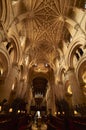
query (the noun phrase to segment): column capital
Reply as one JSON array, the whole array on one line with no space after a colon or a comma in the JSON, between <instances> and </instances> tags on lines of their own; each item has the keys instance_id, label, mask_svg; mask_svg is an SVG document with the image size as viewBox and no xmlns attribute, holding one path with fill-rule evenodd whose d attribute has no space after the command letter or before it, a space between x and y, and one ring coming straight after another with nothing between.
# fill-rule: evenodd
<instances>
[{"instance_id":1,"label":"column capital","mask_svg":"<svg viewBox=\"0 0 86 130\"><path fill-rule=\"evenodd\" d=\"M69 80L69 75L72 75L70 74L74 75L75 73L75 71L73 67L69 67L67 71L65 73L65 79L66 81Z\"/></svg>"},{"instance_id":2,"label":"column capital","mask_svg":"<svg viewBox=\"0 0 86 130\"><path fill-rule=\"evenodd\" d=\"M74 71L74 67L69 67L67 71Z\"/></svg>"},{"instance_id":3,"label":"column capital","mask_svg":"<svg viewBox=\"0 0 86 130\"><path fill-rule=\"evenodd\" d=\"M69 67L67 71L66 72L66 73L73 72L76 70L72 67Z\"/></svg>"}]
</instances>

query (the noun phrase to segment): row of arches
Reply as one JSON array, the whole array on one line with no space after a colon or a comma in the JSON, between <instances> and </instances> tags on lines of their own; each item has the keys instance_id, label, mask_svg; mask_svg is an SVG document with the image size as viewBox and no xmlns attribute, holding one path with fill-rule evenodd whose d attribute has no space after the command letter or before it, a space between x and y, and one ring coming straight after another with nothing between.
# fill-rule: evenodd
<instances>
[{"instance_id":1,"label":"row of arches","mask_svg":"<svg viewBox=\"0 0 86 130\"><path fill-rule=\"evenodd\" d=\"M86 74L86 55L86 50L85 46L86 42L85 36L86 37L85 33L82 33L86 31L83 27L83 26L85 22L85 16L83 19L81 23L79 28L82 28L83 28L83 32L78 29L79 30L74 30L74 26L73 23L75 22L75 18L77 21L77 17L79 14L79 13L83 15L82 16L86 13L84 11L76 9L74 9L74 17L71 21L71 19L68 19L66 20L68 29L70 33L71 40L69 40L67 45L65 49L64 51L63 49L63 57L61 61L61 59L56 61L56 65L58 69L56 74L55 77L56 82L55 91L57 108L59 111L58 105L58 101L61 102L59 101L65 100L71 109L71 108L76 109L76 105L80 110L80 107L86 107L83 105L86 104L86 82L85 78ZM78 18L78 22L80 21L79 16ZM83 114L85 114L84 112L83 110ZM80 105L81 103L81 106Z\"/></svg>"},{"instance_id":2,"label":"row of arches","mask_svg":"<svg viewBox=\"0 0 86 130\"><path fill-rule=\"evenodd\" d=\"M43 75L45 78L48 77L48 82L49 80L51 85L49 92L50 95L52 92L52 99L51 96L48 103L47 103L53 110L53 103L51 106L51 101L54 101L55 104L55 97L56 95L56 99L60 100L62 99L66 99L70 105L71 107L71 104L75 105L81 103L81 104L85 102L86 101L82 99L86 96L85 90L86 91L85 87L82 86L83 85L85 86L86 82L85 78L86 70L85 63L86 65L86 52L85 47L86 41L84 33L86 30L82 30L82 24L79 24L77 34L76 31L76 25L77 25L74 19L73 20L69 19L65 19L68 25L68 33L72 35L69 36L69 41L65 41L65 42L69 42L65 44L66 51L62 48L57 49L59 56L54 57L57 58L51 57L54 61L53 65L49 64L50 65L52 70L49 71L48 76ZM21 46L20 37L17 31L17 28L13 21L14 19L10 1L8 0L1 0L0 7L1 5L0 18L0 23L2 27L0 31L1 35L0 36L0 83L2 79L5 80L3 89L4 87L4 92L9 90L8 94L5 93L1 98L4 96L9 99L9 93L16 91L16 95L14 92L14 97L19 96L22 98L27 98L28 101L28 97L26 93L27 87L30 88L27 92L29 96L29 104L31 103L32 95L30 86L28 79L32 78L33 80L32 76L36 75L38 73L32 74L33 70L28 70L29 68L29 55L25 53ZM84 11L75 9L75 18L78 13L79 13L83 16ZM48 45L46 42L46 48L48 48L50 44ZM42 48L44 44L40 44L40 48ZM32 63L30 69L34 68L32 65L34 64L31 62ZM76 95L77 91L79 96L77 98ZM83 20L84 25L86 16ZM55 60L57 60L56 65L55 64ZM22 39L25 41L26 43L26 39ZM11 17L11 14L13 18L9 18ZM38 76L42 75L40 73ZM28 65L27 62L27 58L28 60ZM72 38L70 41L70 37ZM3 75L5 75L4 79ZM47 95L48 99L49 95ZM51 52L51 50L48 51ZM11 29L10 27L11 24ZM56 85L55 83L56 80Z\"/></svg>"}]
</instances>

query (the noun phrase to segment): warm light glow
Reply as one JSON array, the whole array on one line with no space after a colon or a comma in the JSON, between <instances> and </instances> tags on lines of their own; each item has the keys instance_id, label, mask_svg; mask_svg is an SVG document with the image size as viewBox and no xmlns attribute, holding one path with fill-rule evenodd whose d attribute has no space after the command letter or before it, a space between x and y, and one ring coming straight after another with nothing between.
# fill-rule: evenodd
<instances>
[{"instance_id":1,"label":"warm light glow","mask_svg":"<svg viewBox=\"0 0 86 130\"><path fill-rule=\"evenodd\" d=\"M84 72L84 74L82 76L83 82L86 83L86 72Z\"/></svg>"},{"instance_id":2,"label":"warm light glow","mask_svg":"<svg viewBox=\"0 0 86 130\"><path fill-rule=\"evenodd\" d=\"M64 22L64 17L60 15L58 18L58 20Z\"/></svg>"},{"instance_id":3,"label":"warm light glow","mask_svg":"<svg viewBox=\"0 0 86 130\"><path fill-rule=\"evenodd\" d=\"M25 59L25 63L27 67L29 59L28 55Z\"/></svg>"},{"instance_id":4,"label":"warm light glow","mask_svg":"<svg viewBox=\"0 0 86 130\"><path fill-rule=\"evenodd\" d=\"M1 75L3 75L3 69L1 69Z\"/></svg>"},{"instance_id":5,"label":"warm light glow","mask_svg":"<svg viewBox=\"0 0 86 130\"><path fill-rule=\"evenodd\" d=\"M26 81L27 81L27 76L25 76L27 75L23 76L23 80Z\"/></svg>"},{"instance_id":6,"label":"warm light glow","mask_svg":"<svg viewBox=\"0 0 86 130\"><path fill-rule=\"evenodd\" d=\"M43 94L39 93L36 93L35 96L35 98L43 98Z\"/></svg>"},{"instance_id":7,"label":"warm light glow","mask_svg":"<svg viewBox=\"0 0 86 130\"><path fill-rule=\"evenodd\" d=\"M58 115L60 115L60 112L58 112Z\"/></svg>"},{"instance_id":8,"label":"warm light glow","mask_svg":"<svg viewBox=\"0 0 86 130\"><path fill-rule=\"evenodd\" d=\"M12 5L16 4L18 1L19 0L15 1L16 0L12 1Z\"/></svg>"},{"instance_id":9,"label":"warm light glow","mask_svg":"<svg viewBox=\"0 0 86 130\"><path fill-rule=\"evenodd\" d=\"M46 62L45 67L48 67L48 64Z\"/></svg>"},{"instance_id":10,"label":"warm light glow","mask_svg":"<svg viewBox=\"0 0 86 130\"><path fill-rule=\"evenodd\" d=\"M34 69L34 71L38 72L42 72L46 73L48 70L48 68L43 64L41 63L37 65Z\"/></svg>"},{"instance_id":11,"label":"warm light glow","mask_svg":"<svg viewBox=\"0 0 86 130\"><path fill-rule=\"evenodd\" d=\"M26 37L22 35L23 36L20 36L21 47L24 48Z\"/></svg>"},{"instance_id":12,"label":"warm light glow","mask_svg":"<svg viewBox=\"0 0 86 130\"><path fill-rule=\"evenodd\" d=\"M0 68L0 75L3 75L3 70L4 69Z\"/></svg>"},{"instance_id":13,"label":"warm light glow","mask_svg":"<svg viewBox=\"0 0 86 130\"><path fill-rule=\"evenodd\" d=\"M0 112L2 110L2 106L0 106Z\"/></svg>"},{"instance_id":14,"label":"warm light glow","mask_svg":"<svg viewBox=\"0 0 86 130\"><path fill-rule=\"evenodd\" d=\"M26 112L22 110L21 113L25 113Z\"/></svg>"},{"instance_id":15,"label":"warm light glow","mask_svg":"<svg viewBox=\"0 0 86 130\"><path fill-rule=\"evenodd\" d=\"M12 112L14 110L11 108L10 107L9 112Z\"/></svg>"},{"instance_id":16,"label":"warm light glow","mask_svg":"<svg viewBox=\"0 0 86 130\"><path fill-rule=\"evenodd\" d=\"M71 86L69 84L67 91L69 94L72 94Z\"/></svg>"},{"instance_id":17,"label":"warm light glow","mask_svg":"<svg viewBox=\"0 0 86 130\"><path fill-rule=\"evenodd\" d=\"M18 110L18 113L20 113L20 110Z\"/></svg>"},{"instance_id":18,"label":"warm light glow","mask_svg":"<svg viewBox=\"0 0 86 130\"><path fill-rule=\"evenodd\" d=\"M86 88L86 85L83 87Z\"/></svg>"},{"instance_id":19,"label":"warm light glow","mask_svg":"<svg viewBox=\"0 0 86 130\"><path fill-rule=\"evenodd\" d=\"M84 95L86 95L86 92L84 92Z\"/></svg>"},{"instance_id":20,"label":"warm light glow","mask_svg":"<svg viewBox=\"0 0 86 130\"><path fill-rule=\"evenodd\" d=\"M15 85L13 83L12 87L12 90L14 90Z\"/></svg>"},{"instance_id":21,"label":"warm light glow","mask_svg":"<svg viewBox=\"0 0 86 130\"><path fill-rule=\"evenodd\" d=\"M74 109L74 114L77 115L79 113L75 110Z\"/></svg>"},{"instance_id":22,"label":"warm light glow","mask_svg":"<svg viewBox=\"0 0 86 130\"><path fill-rule=\"evenodd\" d=\"M70 42L72 42L72 36L70 39Z\"/></svg>"},{"instance_id":23,"label":"warm light glow","mask_svg":"<svg viewBox=\"0 0 86 130\"><path fill-rule=\"evenodd\" d=\"M64 115L65 113L63 110L62 114Z\"/></svg>"},{"instance_id":24,"label":"warm light glow","mask_svg":"<svg viewBox=\"0 0 86 130\"><path fill-rule=\"evenodd\" d=\"M57 112L55 112L55 115L57 115Z\"/></svg>"}]
</instances>

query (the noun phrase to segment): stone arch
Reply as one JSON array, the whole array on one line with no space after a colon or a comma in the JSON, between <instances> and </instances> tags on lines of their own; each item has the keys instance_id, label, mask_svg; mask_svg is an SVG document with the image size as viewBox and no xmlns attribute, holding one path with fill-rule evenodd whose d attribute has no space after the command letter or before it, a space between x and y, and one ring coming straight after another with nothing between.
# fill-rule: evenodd
<instances>
[{"instance_id":1,"label":"stone arch","mask_svg":"<svg viewBox=\"0 0 86 130\"><path fill-rule=\"evenodd\" d=\"M86 55L83 55L83 56L79 62L76 69L76 73L79 83L82 83L83 81L82 76L86 68Z\"/></svg>"},{"instance_id":2,"label":"stone arch","mask_svg":"<svg viewBox=\"0 0 86 130\"><path fill-rule=\"evenodd\" d=\"M30 76L30 80L28 81L30 85L32 85L32 81L33 81L33 79L35 79L36 77L42 77L45 78L47 81L49 81L49 77L48 77L48 74L44 74L44 73L34 73L33 75L31 75L32 70L30 70L29 75ZM31 76L30 75L31 75Z\"/></svg>"},{"instance_id":3,"label":"stone arch","mask_svg":"<svg viewBox=\"0 0 86 130\"><path fill-rule=\"evenodd\" d=\"M65 73L66 69L62 67L59 69L59 71L58 76L59 74L59 80L63 82L63 75L65 75Z\"/></svg>"},{"instance_id":4,"label":"stone arch","mask_svg":"<svg viewBox=\"0 0 86 130\"><path fill-rule=\"evenodd\" d=\"M6 19L7 10L6 5L7 7L6 2L5 0L1 0L2 6L2 12L1 19L4 23Z\"/></svg>"},{"instance_id":5,"label":"stone arch","mask_svg":"<svg viewBox=\"0 0 86 130\"><path fill-rule=\"evenodd\" d=\"M73 8L72 15L72 17L70 18L66 18L66 22L65 20L66 24L66 26L71 34L72 37L75 38L76 32L77 30L77 32L80 31L83 33L81 35L81 32L79 36L78 34L78 37L82 35L85 37L86 34L85 31L82 26L84 25L79 24L81 19L81 15L82 16L82 20L85 19L85 14L84 10L76 8Z\"/></svg>"},{"instance_id":6,"label":"stone arch","mask_svg":"<svg viewBox=\"0 0 86 130\"><path fill-rule=\"evenodd\" d=\"M82 36L80 39L74 41L70 44L67 56L67 63L68 67L74 68L73 67L73 58L74 54L79 47L84 46L84 40Z\"/></svg>"},{"instance_id":7,"label":"stone arch","mask_svg":"<svg viewBox=\"0 0 86 130\"><path fill-rule=\"evenodd\" d=\"M12 13L11 10L11 1L7 0L1 0L2 4L2 12L1 19L3 26L4 24L4 29L8 30L9 28L10 22L11 24L11 19L10 14Z\"/></svg>"},{"instance_id":8,"label":"stone arch","mask_svg":"<svg viewBox=\"0 0 86 130\"><path fill-rule=\"evenodd\" d=\"M15 34L11 34L10 37L10 41L13 45L14 53L14 61L12 62L19 62L20 61L20 57L21 53L20 48L21 48L19 42L20 42L17 37L19 37Z\"/></svg>"},{"instance_id":9,"label":"stone arch","mask_svg":"<svg viewBox=\"0 0 86 130\"><path fill-rule=\"evenodd\" d=\"M6 77L8 75L9 71L10 61L8 53L6 52L7 51L1 48L0 49L0 64L2 65L3 71L3 75Z\"/></svg>"}]
</instances>

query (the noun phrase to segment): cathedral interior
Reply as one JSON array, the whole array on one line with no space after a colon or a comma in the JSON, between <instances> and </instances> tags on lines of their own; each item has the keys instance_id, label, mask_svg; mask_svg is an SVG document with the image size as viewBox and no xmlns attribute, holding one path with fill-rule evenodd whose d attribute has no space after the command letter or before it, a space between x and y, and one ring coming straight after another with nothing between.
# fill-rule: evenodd
<instances>
[{"instance_id":1,"label":"cathedral interior","mask_svg":"<svg viewBox=\"0 0 86 130\"><path fill-rule=\"evenodd\" d=\"M8 124L5 129L2 124L2 118L9 122L8 117L9 113L12 113L9 115L19 114L19 113L28 115L28 119L32 115L33 119L36 112L40 111L43 117L51 113L53 118L54 122L57 121L57 123L54 123L51 129L51 122L50 125L49 130L81 130L85 130L86 126L86 0L0 0L0 130L25 130L27 128L22 129L12 128L11 126L7 129ZM69 117L74 120L81 123L81 127L77 125L77 127L73 126L72 128L65 129L58 126L55 124L59 124L58 118L62 117L61 119ZM13 118L9 117L12 118L11 123L12 125ZM31 130L29 128L26 130ZM41 128L37 129L41 130ZM81 118L77 119L74 118Z\"/></svg>"}]
</instances>

